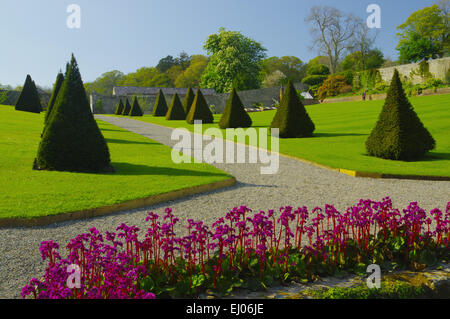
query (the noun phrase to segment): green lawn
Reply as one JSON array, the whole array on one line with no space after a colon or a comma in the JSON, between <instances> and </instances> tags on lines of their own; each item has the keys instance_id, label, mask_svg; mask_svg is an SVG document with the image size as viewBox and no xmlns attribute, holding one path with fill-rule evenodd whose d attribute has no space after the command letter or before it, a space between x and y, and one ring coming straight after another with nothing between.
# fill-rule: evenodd
<instances>
[{"instance_id":1,"label":"green lawn","mask_svg":"<svg viewBox=\"0 0 450 319\"><path fill-rule=\"evenodd\" d=\"M196 186L230 178L230 175L207 164L174 164L171 159L171 148L146 138L101 121L97 121L108 143L111 154L112 163L118 172L111 174L94 174L42 171L33 171L32 166L37 150L43 126L44 113L38 114L15 111L13 107L0 105L0 218L44 216L67 212L99 207L189 187Z\"/></svg>"},{"instance_id":2,"label":"green lawn","mask_svg":"<svg viewBox=\"0 0 450 319\"><path fill-rule=\"evenodd\" d=\"M280 139L280 153L286 154L333 167L360 171L393 174L429 175L438 176L450 176L450 95L443 95L412 97L410 100L422 121L434 137L437 144L436 149L431 152L423 159L412 162L386 160L368 156L365 149L365 141L376 122L384 101L348 102L314 105L306 106L307 110L315 124L316 130L313 138L291 139ZM184 121L168 121L163 118L146 115L140 120L152 123L173 127L183 127L193 130L193 125L188 124ZM253 120L253 127L268 127L276 111L261 112L250 113ZM216 127L221 115L215 115L215 123L203 125L204 130L210 127Z\"/></svg>"}]
</instances>

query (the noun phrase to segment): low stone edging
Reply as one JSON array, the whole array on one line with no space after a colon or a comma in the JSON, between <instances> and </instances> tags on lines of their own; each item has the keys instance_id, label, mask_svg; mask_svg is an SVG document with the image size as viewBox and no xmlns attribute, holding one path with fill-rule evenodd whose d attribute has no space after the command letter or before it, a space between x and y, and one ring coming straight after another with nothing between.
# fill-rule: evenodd
<instances>
[{"instance_id":1,"label":"low stone edging","mask_svg":"<svg viewBox=\"0 0 450 319\"><path fill-rule=\"evenodd\" d=\"M129 210L153 205L189 196L203 193L223 188L232 186L236 184L236 179L233 177L228 179L211 183L182 189L165 193L150 196L102 207L72 212L62 213L54 215L30 218L0 218L0 227L33 227L50 225L50 224L98 217L125 210Z\"/></svg>"}]
</instances>

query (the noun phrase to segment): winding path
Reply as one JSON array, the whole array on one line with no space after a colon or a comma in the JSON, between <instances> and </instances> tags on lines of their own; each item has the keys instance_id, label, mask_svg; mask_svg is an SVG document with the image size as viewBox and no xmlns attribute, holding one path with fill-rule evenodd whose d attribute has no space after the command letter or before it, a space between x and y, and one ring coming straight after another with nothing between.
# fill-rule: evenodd
<instances>
[{"instance_id":1,"label":"winding path","mask_svg":"<svg viewBox=\"0 0 450 319\"><path fill-rule=\"evenodd\" d=\"M0 228L0 298L20 298L20 290L32 276L41 276L46 266L41 261L39 251L40 242L51 239L63 245L70 239L94 226L101 231L114 228L123 223L145 228L145 217L149 209L160 214L169 205L182 222L188 218L202 219L209 224L235 206L246 205L255 211L273 209L286 205L299 206L305 205L311 209L318 205L322 206L326 203L335 205L338 209L343 209L356 203L361 198L379 200L389 195L396 207L403 208L413 201L417 201L421 207L428 210L437 207L443 210L450 199L450 182L357 178L310 165L281 155L278 174L272 175L260 175L261 164L213 164L217 167L235 176L238 182L235 186L220 190L149 207L121 212L88 220L67 222L44 227L26 228ZM172 129L159 126L132 119L103 116L95 116L99 119L171 146L177 142L170 139ZM184 231L185 224L181 223L179 231Z\"/></svg>"}]
</instances>

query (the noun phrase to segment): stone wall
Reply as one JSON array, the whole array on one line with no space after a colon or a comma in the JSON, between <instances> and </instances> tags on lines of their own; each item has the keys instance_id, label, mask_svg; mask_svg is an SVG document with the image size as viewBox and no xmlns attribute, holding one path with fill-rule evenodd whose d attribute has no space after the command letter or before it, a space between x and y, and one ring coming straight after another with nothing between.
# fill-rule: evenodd
<instances>
[{"instance_id":1,"label":"stone wall","mask_svg":"<svg viewBox=\"0 0 450 319\"><path fill-rule=\"evenodd\" d=\"M419 63L411 63L413 64L408 64L379 69L383 81L390 83L395 69L404 77L410 77L411 71L419 69ZM445 57L447 58L436 59L428 61L430 73L434 76L434 78L442 80L444 83L446 80L446 75L450 67L450 57ZM423 79L419 76L416 75L411 79L413 84L418 84L423 82Z\"/></svg>"},{"instance_id":2,"label":"stone wall","mask_svg":"<svg viewBox=\"0 0 450 319\"><path fill-rule=\"evenodd\" d=\"M19 97L21 92L20 91L8 90L0 90L0 97L5 91L6 93L6 100L2 101L0 104L7 105L15 105ZM48 104L50 98L50 94L46 93L41 93L39 94L40 98L42 107L46 107Z\"/></svg>"}]
</instances>

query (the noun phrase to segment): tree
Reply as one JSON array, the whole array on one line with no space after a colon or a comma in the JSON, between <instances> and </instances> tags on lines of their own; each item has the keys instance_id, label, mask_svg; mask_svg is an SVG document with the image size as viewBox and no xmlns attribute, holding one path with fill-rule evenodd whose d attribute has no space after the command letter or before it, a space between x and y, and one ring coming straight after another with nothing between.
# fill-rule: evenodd
<instances>
[{"instance_id":1,"label":"tree","mask_svg":"<svg viewBox=\"0 0 450 319\"><path fill-rule=\"evenodd\" d=\"M401 24L396 28L401 31L397 35L399 38L399 42L397 48L400 51L402 47L404 51L413 51L417 52L416 54L412 54L411 56L416 56L420 47L428 49L427 53L422 55L424 59L430 58L430 54L439 57L441 57L448 53L449 45L449 33L450 35L448 7L449 8L448 1L442 1L440 7L436 4L414 12L409 16L405 23ZM407 49L408 46L416 47L417 49ZM404 56L405 59L409 56L408 55ZM428 50L433 48L432 52Z\"/></svg>"},{"instance_id":2,"label":"tree","mask_svg":"<svg viewBox=\"0 0 450 319\"><path fill-rule=\"evenodd\" d=\"M153 116L157 117L162 116L166 116L168 110L166 101L163 93L161 89L160 89L157 96L152 113Z\"/></svg>"},{"instance_id":3,"label":"tree","mask_svg":"<svg viewBox=\"0 0 450 319\"><path fill-rule=\"evenodd\" d=\"M170 55L169 55L164 58L160 59L160 60L157 65L156 68L159 72L163 73L165 72L176 64L175 59Z\"/></svg>"},{"instance_id":4,"label":"tree","mask_svg":"<svg viewBox=\"0 0 450 319\"><path fill-rule=\"evenodd\" d=\"M410 160L419 158L427 152L435 147L435 140L424 126L420 120L406 96L403 90L399 72L395 70L385 101L384 105L377 122L366 142L366 148L369 155L386 159L399 160Z\"/></svg>"},{"instance_id":5,"label":"tree","mask_svg":"<svg viewBox=\"0 0 450 319\"><path fill-rule=\"evenodd\" d=\"M171 104L166 115L166 120L185 120L186 118L186 114L183 107L181 102L177 93L175 93L172 99Z\"/></svg>"},{"instance_id":6,"label":"tree","mask_svg":"<svg viewBox=\"0 0 450 319\"><path fill-rule=\"evenodd\" d=\"M270 87L274 87L283 85L287 83L288 79L284 73L279 70L277 70L272 73L267 75L264 80L263 83L263 87L267 87L266 88Z\"/></svg>"},{"instance_id":7,"label":"tree","mask_svg":"<svg viewBox=\"0 0 450 319\"><path fill-rule=\"evenodd\" d=\"M175 87L194 87L199 88L201 84L201 78L208 63L208 57L201 55L193 55L191 58L190 65L183 73L179 75L175 81Z\"/></svg>"},{"instance_id":8,"label":"tree","mask_svg":"<svg viewBox=\"0 0 450 319\"><path fill-rule=\"evenodd\" d=\"M72 55L71 61L63 83L55 103L39 146L35 166L36 169L78 172L93 172L112 171L113 169L110 163L110 154L105 140L92 114L75 57Z\"/></svg>"},{"instance_id":9,"label":"tree","mask_svg":"<svg viewBox=\"0 0 450 319\"><path fill-rule=\"evenodd\" d=\"M136 72L125 75L123 79L118 85L124 86L145 87L172 87L172 82L169 76L165 73L159 72L157 68L152 68L144 67L137 70Z\"/></svg>"},{"instance_id":10,"label":"tree","mask_svg":"<svg viewBox=\"0 0 450 319\"><path fill-rule=\"evenodd\" d=\"M399 61L402 63L408 63L431 59L439 57L440 49L436 42L434 42L428 38L422 37L417 33L411 32L408 40L404 40L397 48L399 52Z\"/></svg>"},{"instance_id":11,"label":"tree","mask_svg":"<svg viewBox=\"0 0 450 319\"><path fill-rule=\"evenodd\" d=\"M189 87L186 94L185 98L183 102L183 106L186 115L189 114L190 109L194 100L194 96L195 98L193 91L191 87Z\"/></svg>"},{"instance_id":12,"label":"tree","mask_svg":"<svg viewBox=\"0 0 450 319\"><path fill-rule=\"evenodd\" d=\"M312 47L316 48L321 54L323 54L329 58L329 66L331 73L335 73L337 69L342 53L349 47L353 36L357 18L351 14L347 15L335 8L326 6L313 6L305 21L312 24L311 33L313 39L313 43Z\"/></svg>"},{"instance_id":13,"label":"tree","mask_svg":"<svg viewBox=\"0 0 450 319\"><path fill-rule=\"evenodd\" d=\"M30 75L27 75L23 88L15 106L15 110L31 112L36 113L40 113L42 110L40 99L36 86Z\"/></svg>"},{"instance_id":14,"label":"tree","mask_svg":"<svg viewBox=\"0 0 450 319\"><path fill-rule=\"evenodd\" d=\"M61 87L64 80L64 76L61 71L60 71L57 76L56 81L53 88L52 94L49 101L46 111L45 118L45 123L47 123L57 97Z\"/></svg>"},{"instance_id":15,"label":"tree","mask_svg":"<svg viewBox=\"0 0 450 319\"><path fill-rule=\"evenodd\" d=\"M143 113L141 108L138 102L137 97L134 97L133 104L131 108L131 110L129 114L131 116L143 116Z\"/></svg>"},{"instance_id":16,"label":"tree","mask_svg":"<svg viewBox=\"0 0 450 319\"><path fill-rule=\"evenodd\" d=\"M340 64L340 68L345 71L347 70L358 71L362 71L368 69L378 68L382 67L385 61L383 53L378 49L374 49L367 52L363 58L363 56L360 51L356 51L347 55Z\"/></svg>"},{"instance_id":17,"label":"tree","mask_svg":"<svg viewBox=\"0 0 450 319\"><path fill-rule=\"evenodd\" d=\"M296 90L291 81L289 81L285 90L281 101L270 127L279 129L279 137L284 138L292 138L311 137L315 129L315 125L310 118L305 108L299 98Z\"/></svg>"},{"instance_id":18,"label":"tree","mask_svg":"<svg viewBox=\"0 0 450 319\"><path fill-rule=\"evenodd\" d=\"M263 82L266 82L267 77L272 76L279 73L275 71L278 71L285 75L285 81L281 84L286 84L288 80L291 80L293 83L300 82L305 75L305 64L298 58L294 56L284 56L280 58L276 57L271 57L262 61L262 65L261 76Z\"/></svg>"},{"instance_id":19,"label":"tree","mask_svg":"<svg viewBox=\"0 0 450 319\"><path fill-rule=\"evenodd\" d=\"M90 83L85 83L85 88L89 96L94 91L97 93L103 95L111 95L112 93L113 87L118 86L120 82L124 79L125 75L121 72L117 70L115 70L104 73L94 81Z\"/></svg>"},{"instance_id":20,"label":"tree","mask_svg":"<svg viewBox=\"0 0 450 319\"><path fill-rule=\"evenodd\" d=\"M219 122L219 126L223 129L230 128L240 128L238 127L246 128L252 126L252 121L250 117L246 111L235 89L234 88L231 92L226 104L223 114Z\"/></svg>"},{"instance_id":21,"label":"tree","mask_svg":"<svg viewBox=\"0 0 450 319\"><path fill-rule=\"evenodd\" d=\"M368 65L368 58L370 53L381 53L381 57L382 55L381 51L372 52L372 48L378 34L378 32L371 33L371 29L368 28L366 21L364 21L360 18L358 16L355 20L354 29L354 33L350 40L350 50L357 53L355 56L360 66L360 69L363 70L369 69Z\"/></svg>"},{"instance_id":22,"label":"tree","mask_svg":"<svg viewBox=\"0 0 450 319\"><path fill-rule=\"evenodd\" d=\"M122 115L129 115L132 107L127 97L125 99L125 105L122 112Z\"/></svg>"},{"instance_id":23,"label":"tree","mask_svg":"<svg viewBox=\"0 0 450 319\"><path fill-rule=\"evenodd\" d=\"M122 99L120 98L118 103L116 107L115 114L116 115L122 115L124 109L124 105Z\"/></svg>"},{"instance_id":24,"label":"tree","mask_svg":"<svg viewBox=\"0 0 450 319\"><path fill-rule=\"evenodd\" d=\"M229 92L234 87L239 90L255 89L260 87L259 75L261 67L260 65L262 60L266 55L266 49L259 43L243 35L239 32L231 31L227 31L221 27L218 34L212 34L207 39L204 48L210 56L210 60L206 68L202 77L202 86L215 89L218 93Z\"/></svg>"},{"instance_id":25,"label":"tree","mask_svg":"<svg viewBox=\"0 0 450 319\"><path fill-rule=\"evenodd\" d=\"M200 89L197 89L197 92L195 96L190 110L186 117L186 121L190 124L194 124L194 120L200 120L204 123L214 123L214 118L212 113Z\"/></svg>"}]
</instances>

